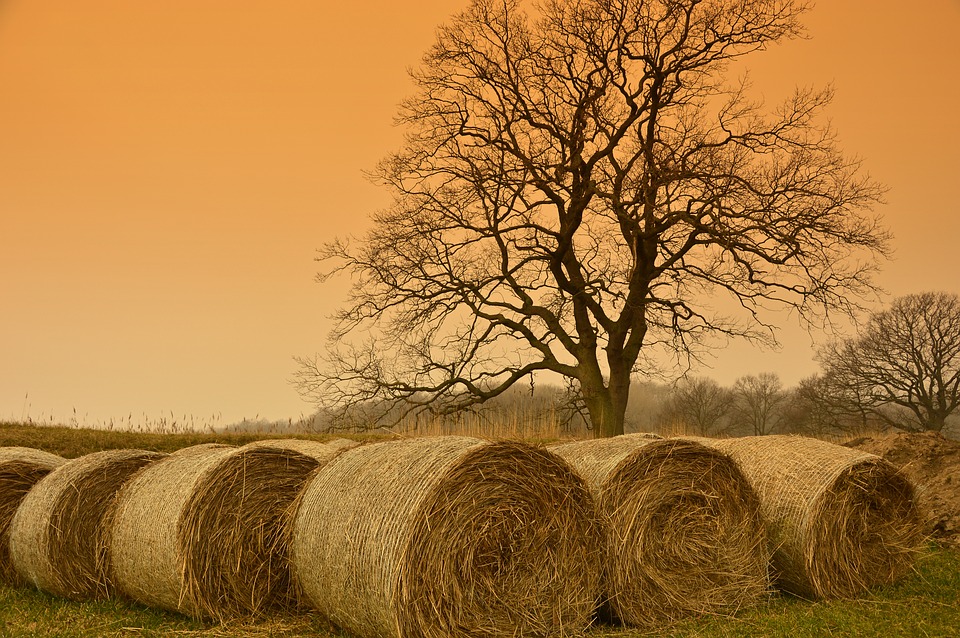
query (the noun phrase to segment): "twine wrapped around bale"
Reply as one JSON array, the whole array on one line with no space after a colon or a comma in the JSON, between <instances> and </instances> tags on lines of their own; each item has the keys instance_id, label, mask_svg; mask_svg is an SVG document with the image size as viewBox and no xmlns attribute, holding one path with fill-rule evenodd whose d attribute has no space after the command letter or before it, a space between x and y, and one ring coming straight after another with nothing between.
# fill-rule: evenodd
<instances>
[{"instance_id":1,"label":"twine wrapped around bale","mask_svg":"<svg viewBox=\"0 0 960 638\"><path fill-rule=\"evenodd\" d=\"M548 451L520 443L492 443L464 437L427 437L367 445L345 452L316 473L302 493L295 518L291 550L294 572L310 603L337 624L359 637L437 638L579 634L591 621L599 579L600 532L589 490L564 462Z\"/></svg>"},{"instance_id":2,"label":"twine wrapped around bale","mask_svg":"<svg viewBox=\"0 0 960 638\"><path fill-rule=\"evenodd\" d=\"M629 435L610 438L580 441L550 447L585 478L595 497L605 532L606 544L602 601L609 604L608 612L626 624L650 628L664 625L693 614L728 613L757 601L769 590L767 551L757 497L735 463L727 456L691 441L667 440L645 435Z\"/></svg>"},{"instance_id":3,"label":"twine wrapped around bale","mask_svg":"<svg viewBox=\"0 0 960 638\"><path fill-rule=\"evenodd\" d=\"M110 450L87 455L64 463L40 480L22 501L10 527L10 548L13 565L25 581L45 591L74 600L105 598L112 593L106 564L105 525L108 509L122 484L147 464L166 455L140 450Z\"/></svg>"},{"instance_id":4,"label":"twine wrapped around bale","mask_svg":"<svg viewBox=\"0 0 960 638\"><path fill-rule=\"evenodd\" d=\"M183 507L192 494L204 473L238 448L216 444L203 444L181 449L149 466L125 484L118 493L109 524L107 547L111 578L117 590L130 598L151 606L180 610L183 602L182 553L179 530ZM195 610L183 608L188 614Z\"/></svg>"},{"instance_id":5,"label":"twine wrapped around bale","mask_svg":"<svg viewBox=\"0 0 960 638\"><path fill-rule=\"evenodd\" d=\"M254 442L226 456L202 477L183 508L180 536L184 569L184 597L200 615L223 620L233 617L259 615L271 609L293 606L295 602L288 553L291 506L311 473L344 451L360 444L346 439L327 444L304 440L287 439Z\"/></svg>"},{"instance_id":6,"label":"twine wrapped around bale","mask_svg":"<svg viewBox=\"0 0 960 638\"><path fill-rule=\"evenodd\" d=\"M0 582L10 584L18 584L22 582L11 562L9 543L9 527L22 500L33 486L51 471L66 461L63 457L32 448L16 447L1 447L0 452Z\"/></svg>"},{"instance_id":7,"label":"twine wrapped around bale","mask_svg":"<svg viewBox=\"0 0 960 638\"><path fill-rule=\"evenodd\" d=\"M924 540L922 515L918 508L913 486L896 468L879 457L822 441L798 436L775 435L707 441L709 445L732 456L739 464L761 498L761 509L774 550L773 559L774 574L781 589L806 598L858 596L871 587L895 581L910 569Z\"/></svg>"},{"instance_id":8,"label":"twine wrapped around bale","mask_svg":"<svg viewBox=\"0 0 960 638\"><path fill-rule=\"evenodd\" d=\"M356 442L333 446L310 441L280 440L253 443L241 448L211 444L185 448L145 469L120 490L113 516L109 546L112 572L117 588L126 595L145 604L179 611L188 615L223 620L236 616L257 614L289 600L291 576L285 550L287 511L311 472Z\"/></svg>"}]
</instances>

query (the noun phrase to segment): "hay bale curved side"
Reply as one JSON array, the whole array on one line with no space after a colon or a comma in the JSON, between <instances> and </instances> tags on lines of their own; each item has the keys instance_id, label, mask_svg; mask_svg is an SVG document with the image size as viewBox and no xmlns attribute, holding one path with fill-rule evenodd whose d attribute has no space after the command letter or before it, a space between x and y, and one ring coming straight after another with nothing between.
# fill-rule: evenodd
<instances>
[{"instance_id":1,"label":"hay bale curved side","mask_svg":"<svg viewBox=\"0 0 960 638\"><path fill-rule=\"evenodd\" d=\"M19 506L30 489L47 474L66 461L63 457L32 448L18 447L0 447L0 582L10 584L21 584L22 580L12 564L9 545L9 528Z\"/></svg>"},{"instance_id":2,"label":"hay bale curved side","mask_svg":"<svg viewBox=\"0 0 960 638\"><path fill-rule=\"evenodd\" d=\"M545 450L518 443L489 443L465 437L433 437L372 444L349 450L318 471L303 491L294 525L291 550L295 574L311 604L337 624L360 636L392 636L453 637L576 634L590 623L599 576L599 530L589 490L564 462Z\"/></svg>"},{"instance_id":3,"label":"hay bale curved side","mask_svg":"<svg viewBox=\"0 0 960 638\"><path fill-rule=\"evenodd\" d=\"M140 450L110 450L86 455L64 463L40 480L24 498L9 529L12 564L24 580L40 589L60 596L77 600L109 597L112 588L107 574L104 524L108 509L122 484L147 464L167 455Z\"/></svg>"},{"instance_id":4,"label":"hay bale curved side","mask_svg":"<svg viewBox=\"0 0 960 638\"><path fill-rule=\"evenodd\" d=\"M182 552L179 533L183 509L204 474L222 459L235 451L237 447L215 444L203 444L179 450L145 468L122 487L118 494L109 517L107 539L109 574L117 591L142 603L195 615L197 611L184 604Z\"/></svg>"},{"instance_id":5,"label":"hay bale curved side","mask_svg":"<svg viewBox=\"0 0 960 638\"><path fill-rule=\"evenodd\" d=\"M310 474L351 446L334 446L307 440L284 439L253 442L240 448L223 458L200 479L183 509L180 537L184 567L185 600L202 615L222 621L234 617L260 615L271 609L294 606L294 598L288 553L290 507L302 489Z\"/></svg>"},{"instance_id":6,"label":"hay bale curved side","mask_svg":"<svg viewBox=\"0 0 960 638\"><path fill-rule=\"evenodd\" d=\"M912 484L896 468L879 457L815 439L789 435L714 440L709 444L729 454L737 461L761 498L761 508L774 549L773 566L778 585L785 590L805 598L857 596L874 586L896 581L910 569L924 540L922 518Z\"/></svg>"},{"instance_id":7,"label":"hay bale curved side","mask_svg":"<svg viewBox=\"0 0 960 638\"><path fill-rule=\"evenodd\" d=\"M648 627L661 626L690 615L729 612L759 601L769 589L768 558L758 497L730 457L693 442L629 435L557 445L551 448L585 478L596 499L605 531L604 596L611 613L626 624Z\"/></svg>"}]
</instances>

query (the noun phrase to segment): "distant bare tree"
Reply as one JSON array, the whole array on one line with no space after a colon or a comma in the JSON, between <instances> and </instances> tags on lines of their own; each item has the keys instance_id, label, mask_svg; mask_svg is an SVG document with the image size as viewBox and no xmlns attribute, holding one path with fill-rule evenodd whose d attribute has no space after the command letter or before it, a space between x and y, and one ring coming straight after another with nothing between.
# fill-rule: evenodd
<instances>
[{"instance_id":1,"label":"distant bare tree","mask_svg":"<svg viewBox=\"0 0 960 638\"><path fill-rule=\"evenodd\" d=\"M733 413L737 425L745 427L755 435L766 435L772 433L780 423L783 417L783 409L787 396L779 376L773 373L766 372L758 375L749 375L741 377L735 382L733 389L734 402Z\"/></svg>"},{"instance_id":2,"label":"distant bare tree","mask_svg":"<svg viewBox=\"0 0 960 638\"><path fill-rule=\"evenodd\" d=\"M927 292L895 298L888 309L873 314L856 336L829 344L818 351L818 359L833 387L833 396L846 398L847 407L865 411L889 425L906 431L943 430L947 418L960 406L960 298L955 294L940 292Z\"/></svg>"},{"instance_id":3,"label":"distant bare tree","mask_svg":"<svg viewBox=\"0 0 960 638\"><path fill-rule=\"evenodd\" d=\"M730 391L711 378L705 377L683 378L672 390L670 401L664 415L666 419L682 422L695 433L704 436L716 436L724 431L726 417L731 413L733 396Z\"/></svg>"},{"instance_id":4,"label":"distant bare tree","mask_svg":"<svg viewBox=\"0 0 960 638\"><path fill-rule=\"evenodd\" d=\"M767 307L789 307L810 320L830 310L851 310L870 286L876 257L886 250L887 235L870 211L883 190L842 153L821 115L832 90L800 90L770 111L749 98L746 79L731 84L725 77L728 62L802 33L800 19L808 4L800 0L547 0L536 5L518 0L477 0L438 31L436 42L412 75L418 91L402 105L398 120L408 128L405 145L380 163L374 177L394 194L393 205L373 215L370 231L357 241L333 240L319 254L332 265L319 279L347 273L354 284L347 305L336 314L328 354L301 360L296 384L306 398L333 408L396 402L409 411L455 412L491 399L531 375L547 372L571 379L599 437L622 433L633 372L645 372L667 352L683 365L712 335L772 342L776 328L763 318ZM733 318L713 309L718 298L743 311Z\"/></svg>"},{"instance_id":5,"label":"distant bare tree","mask_svg":"<svg viewBox=\"0 0 960 638\"><path fill-rule=\"evenodd\" d=\"M867 432L882 428L883 424L878 424L856 395L839 386L830 379L821 375L814 375L803 379L789 392L784 411L783 429L787 431L821 437L828 435L834 435Z\"/></svg>"}]
</instances>

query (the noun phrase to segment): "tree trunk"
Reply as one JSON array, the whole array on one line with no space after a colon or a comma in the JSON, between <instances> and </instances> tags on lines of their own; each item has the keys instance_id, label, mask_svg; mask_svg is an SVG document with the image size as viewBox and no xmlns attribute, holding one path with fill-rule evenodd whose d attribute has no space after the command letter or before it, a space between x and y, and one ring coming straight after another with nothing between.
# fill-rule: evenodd
<instances>
[{"instance_id":1,"label":"tree trunk","mask_svg":"<svg viewBox=\"0 0 960 638\"><path fill-rule=\"evenodd\" d=\"M589 414L594 438L605 438L624 434L625 413L629 391L630 376L616 373L611 376L610 387L604 386L602 378L596 379L589 382L581 381L581 389Z\"/></svg>"},{"instance_id":2,"label":"tree trunk","mask_svg":"<svg viewBox=\"0 0 960 638\"><path fill-rule=\"evenodd\" d=\"M624 413L615 411L610 401L596 401L587 404L594 438L604 438L618 436L624 434Z\"/></svg>"},{"instance_id":3,"label":"tree trunk","mask_svg":"<svg viewBox=\"0 0 960 638\"><path fill-rule=\"evenodd\" d=\"M945 424L946 415L939 411L932 411L928 413L928 417L925 424L927 431L941 432Z\"/></svg>"}]
</instances>

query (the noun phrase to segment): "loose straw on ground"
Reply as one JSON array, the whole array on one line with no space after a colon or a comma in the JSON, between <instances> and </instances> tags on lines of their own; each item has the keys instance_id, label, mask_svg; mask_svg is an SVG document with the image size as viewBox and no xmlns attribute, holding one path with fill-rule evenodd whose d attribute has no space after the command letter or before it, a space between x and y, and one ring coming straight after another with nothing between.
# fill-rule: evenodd
<instances>
[{"instance_id":1,"label":"loose straw on ground","mask_svg":"<svg viewBox=\"0 0 960 638\"><path fill-rule=\"evenodd\" d=\"M774 572L780 588L805 598L858 596L873 586L894 582L911 568L923 540L923 522L911 483L891 465L879 457L811 438L778 435L708 441L709 445L729 454L738 462L760 497L763 516L774 548L773 561Z\"/></svg>"},{"instance_id":2,"label":"loose straw on ground","mask_svg":"<svg viewBox=\"0 0 960 638\"><path fill-rule=\"evenodd\" d=\"M87 455L64 463L38 482L22 501L10 527L10 546L13 565L25 581L47 592L75 600L107 598L112 590L106 565L105 524L108 510L122 484L147 464L166 455L140 450L109 450Z\"/></svg>"},{"instance_id":3,"label":"loose straw on ground","mask_svg":"<svg viewBox=\"0 0 960 638\"><path fill-rule=\"evenodd\" d=\"M571 635L580 633L591 620L599 578L600 533L590 492L564 462L545 450L519 443L492 443L464 437L427 437L367 445L345 452L316 473L302 493L295 519L291 550L295 573L311 605L349 632L361 637L438 638Z\"/></svg>"},{"instance_id":4,"label":"loose straw on ground","mask_svg":"<svg viewBox=\"0 0 960 638\"><path fill-rule=\"evenodd\" d=\"M259 614L273 606L289 600L289 568L283 543L286 511L310 473L343 449L310 441L281 440L255 443L242 447L203 445L183 449L149 467L128 483L118 495L109 544L112 570L118 589L135 600L195 616L223 620L238 616Z\"/></svg>"},{"instance_id":5,"label":"loose straw on ground","mask_svg":"<svg viewBox=\"0 0 960 638\"><path fill-rule=\"evenodd\" d=\"M10 584L18 584L22 582L11 562L9 543L9 527L22 500L33 486L51 471L67 460L59 456L31 448L17 447L1 447L0 452L0 582Z\"/></svg>"},{"instance_id":6,"label":"loose straw on ground","mask_svg":"<svg viewBox=\"0 0 960 638\"><path fill-rule=\"evenodd\" d=\"M602 600L609 604L609 612L625 624L654 628L694 614L729 613L758 601L768 591L767 553L757 497L735 463L727 456L695 442L663 439L642 434L561 444L551 448L584 477L595 496L605 531L604 590Z\"/></svg>"}]
</instances>

